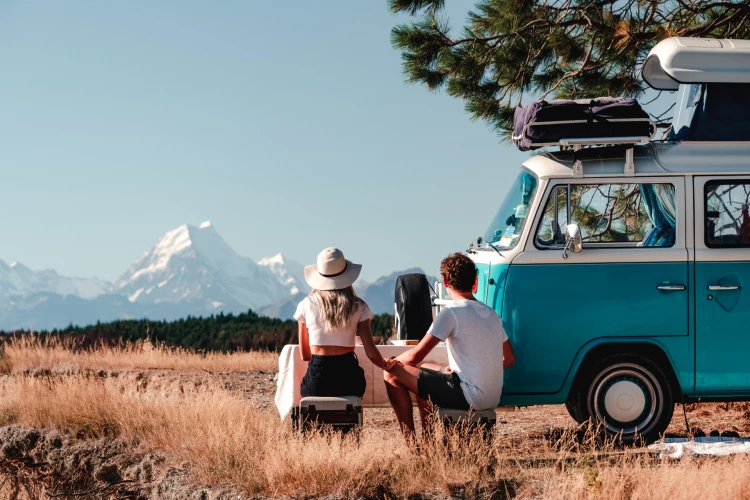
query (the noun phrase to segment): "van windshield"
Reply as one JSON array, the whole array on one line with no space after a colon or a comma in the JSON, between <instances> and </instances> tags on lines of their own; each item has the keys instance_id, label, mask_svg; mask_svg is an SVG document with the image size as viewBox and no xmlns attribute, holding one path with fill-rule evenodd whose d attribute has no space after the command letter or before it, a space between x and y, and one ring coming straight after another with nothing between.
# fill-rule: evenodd
<instances>
[{"instance_id":1,"label":"van windshield","mask_svg":"<svg viewBox=\"0 0 750 500\"><path fill-rule=\"evenodd\" d=\"M498 249L511 249L517 244L529 213L529 207L534 198L538 183L536 177L527 171L522 171L515 180L488 229L483 237L483 244L490 244Z\"/></svg>"}]
</instances>

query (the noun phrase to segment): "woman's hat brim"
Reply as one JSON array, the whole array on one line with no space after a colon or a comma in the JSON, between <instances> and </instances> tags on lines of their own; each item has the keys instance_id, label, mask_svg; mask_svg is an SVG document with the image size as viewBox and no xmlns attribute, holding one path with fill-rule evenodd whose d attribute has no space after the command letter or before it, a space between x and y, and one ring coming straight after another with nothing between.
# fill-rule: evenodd
<instances>
[{"instance_id":1,"label":"woman's hat brim","mask_svg":"<svg viewBox=\"0 0 750 500\"><path fill-rule=\"evenodd\" d=\"M332 277L325 277L318 272L318 268L316 264L305 266L304 272L305 280L313 289L322 290L334 290L343 289L353 285L357 279L362 269L362 265L353 263L347 260L346 262L347 266L342 274Z\"/></svg>"}]
</instances>

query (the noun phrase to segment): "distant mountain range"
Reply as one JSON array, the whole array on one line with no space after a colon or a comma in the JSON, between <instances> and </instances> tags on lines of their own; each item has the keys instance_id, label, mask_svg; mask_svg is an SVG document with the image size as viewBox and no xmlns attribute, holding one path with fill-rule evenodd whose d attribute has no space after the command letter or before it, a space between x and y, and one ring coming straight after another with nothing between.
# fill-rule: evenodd
<instances>
[{"instance_id":1,"label":"distant mountain range","mask_svg":"<svg viewBox=\"0 0 750 500\"><path fill-rule=\"evenodd\" d=\"M84 325L121 319L147 318L156 320L215 314L223 311L237 313L251 309L265 315L284 319L292 317L298 303L311 290L304 279L303 265L287 259L281 254L255 261L237 254L208 221L196 227L186 224L168 232L148 251L138 258L122 276L113 283L98 279L65 277L52 270L34 271L18 263L7 264L0 260L0 328L5 331L23 329L45 330L75 325ZM357 282L354 288L375 313L392 313L395 282L399 274L423 271L417 269L410 269L380 278L372 283Z\"/></svg>"}]
</instances>

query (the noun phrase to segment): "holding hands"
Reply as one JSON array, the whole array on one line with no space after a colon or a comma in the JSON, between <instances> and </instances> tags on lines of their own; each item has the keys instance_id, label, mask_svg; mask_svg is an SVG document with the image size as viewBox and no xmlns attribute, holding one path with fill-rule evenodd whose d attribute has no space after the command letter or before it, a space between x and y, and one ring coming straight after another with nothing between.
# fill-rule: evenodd
<instances>
[{"instance_id":1,"label":"holding hands","mask_svg":"<svg viewBox=\"0 0 750 500\"><path fill-rule=\"evenodd\" d=\"M390 372L393 367L402 363L396 358L393 357L384 359L384 364L381 368L386 372Z\"/></svg>"}]
</instances>

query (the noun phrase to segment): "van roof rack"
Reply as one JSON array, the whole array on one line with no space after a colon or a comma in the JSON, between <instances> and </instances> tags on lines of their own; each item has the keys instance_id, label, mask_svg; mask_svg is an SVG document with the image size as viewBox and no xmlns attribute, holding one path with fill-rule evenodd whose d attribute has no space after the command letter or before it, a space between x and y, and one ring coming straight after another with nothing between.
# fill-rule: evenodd
<instances>
[{"instance_id":1,"label":"van roof rack","mask_svg":"<svg viewBox=\"0 0 750 500\"><path fill-rule=\"evenodd\" d=\"M648 143L652 140L652 136L628 136L626 137L579 138L563 138L554 144L563 147L572 147L574 159L572 174L575 177L583 177L584 174L582 161L578 153L585 146L601 146L601 147L622 145L627 146L632 146L625 149L625 153L624 176L633 176L635 173L634 156L633 146L637 144L644 144Z\"/></svg>"}]
</instances>

